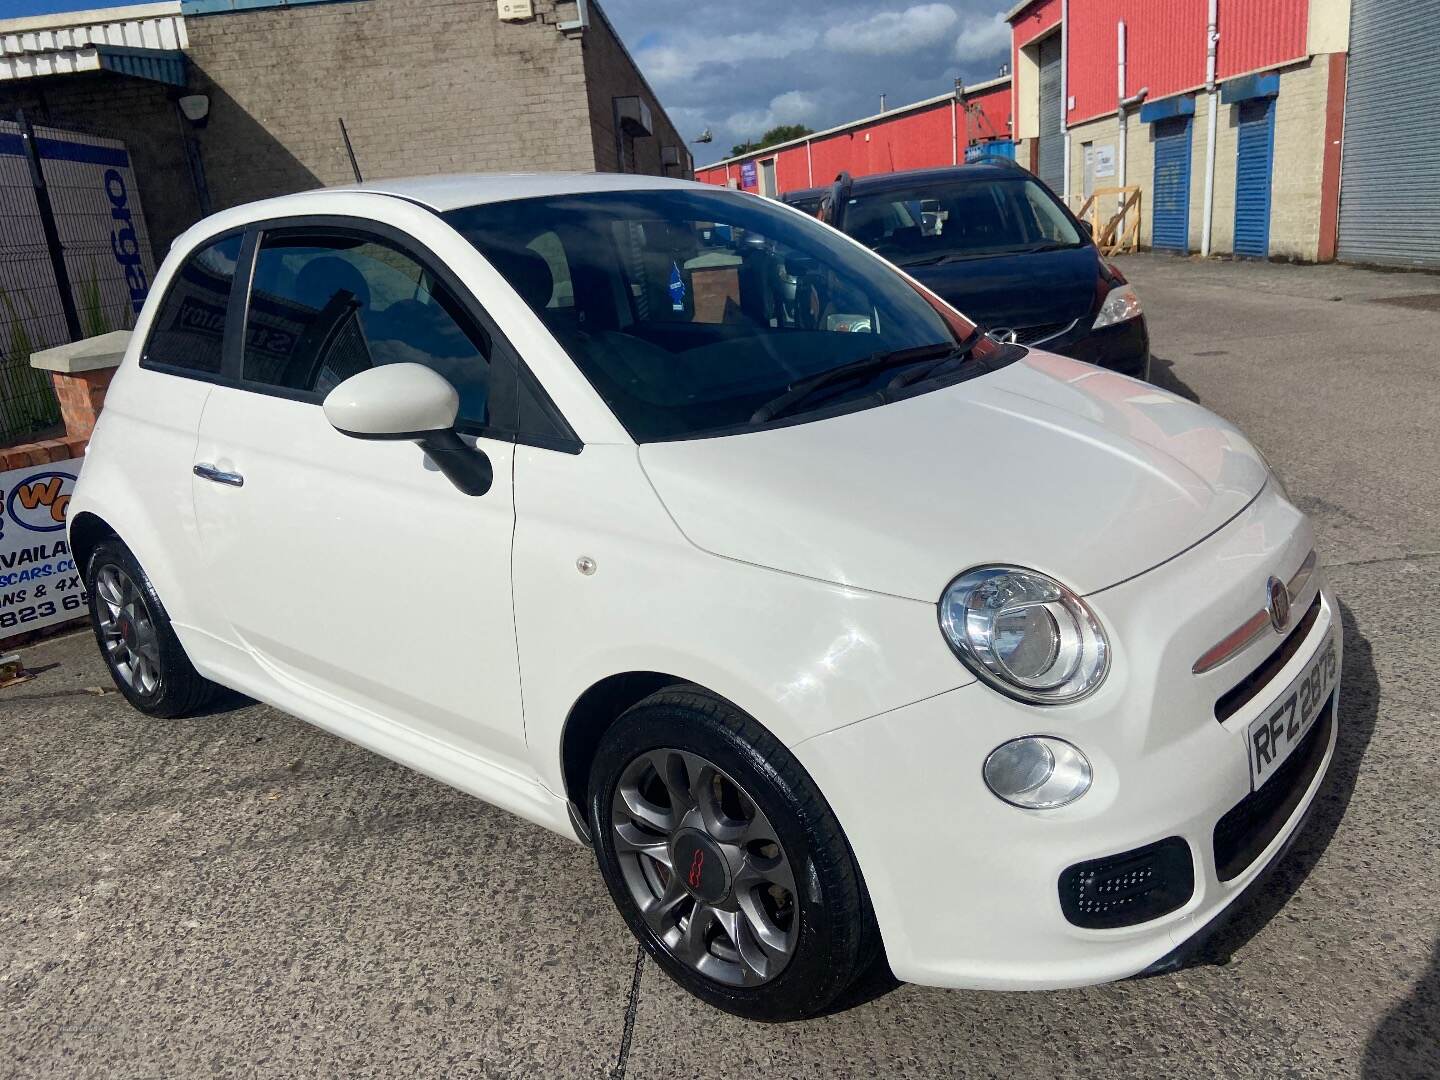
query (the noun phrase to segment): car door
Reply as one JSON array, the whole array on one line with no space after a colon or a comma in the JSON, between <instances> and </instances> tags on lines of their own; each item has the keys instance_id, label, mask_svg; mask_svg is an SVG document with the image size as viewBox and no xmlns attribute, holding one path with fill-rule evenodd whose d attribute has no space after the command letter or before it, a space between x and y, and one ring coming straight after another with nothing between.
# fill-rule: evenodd
<instances>
[{"instance_id":1,"label":"car door","mask_svg":"<svg viewBox=\"0 0 1440 1080\"><path fill-rule=\"evenodd\" d=\"M511 593L510 548L514 524L513 445L503 430L500 369L514 375L497 334L483 323L455 280L407 237L378 224L347 225L286 224L251 231L241 263L254 267L242 331L227 342L227 371L204 407L195 454L193 492L204 558L234 642L287 691L347 711L359 724L389 721L516 768L525 753ZM431 365L455 385L460 394L460 430L491 458L495 480L483 497L466 496L441 474L414 442L349 439L327 424L320 403L347 376L372 366L407 361Z\"/></svg>"}]
</instances>

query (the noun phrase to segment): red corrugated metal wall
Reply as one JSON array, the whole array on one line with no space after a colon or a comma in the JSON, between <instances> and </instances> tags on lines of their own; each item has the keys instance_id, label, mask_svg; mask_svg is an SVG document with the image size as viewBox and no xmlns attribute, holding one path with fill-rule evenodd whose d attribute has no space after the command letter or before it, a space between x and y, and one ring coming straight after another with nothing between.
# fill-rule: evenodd
<instances>
[{"instance_id":1,"label":"red corrugated metal wall","mask_svg":"<svg viewBox=\"0 0 1440 1080\"><path fill-rule=\"evenodd\" d=\"M805 187L829 185L840 171L847 170L854 176L951 164L954 159L952 115L958 120L962 154L967 142L1009 137L1009 86L1003 86L968 97L966 110L959 113L950 101L842 131L813 141L808 162L804 143L775 153L777 184L781 193ZM696 169L696 180L722 185L727 182L724 166ZM738 181L741 165L732 163L730 175ZM758 162L771 156L763 153L746 159ZM813 186L810 179L813 165Z\"/></svg>"},{"instance_id":2,"label":"red corrugated metal wall","mask_svg":"<svg viewBox=\"0 0 1440 1080\"><path fill-rule=\"evenodd\" d=\"M1151 101L1202 86L1205 78L1207 0L1070 0L1069 63L1069 91L1076 100L1067 118L1072 125L1115 111L1117 78L1116 22L1123 19L1127 28L1127 95L1148 87ZM1306 46L1308 0L1219 0L1218 77L1222 79L1304 57Z\"/></svg>"},{"instance_id":3,"label":"red corrugated metal wall","mask_svg":"<svg viewBox=\"0 0 1440 1080\"><path fill-rule=\"evenodd\" d=\"M1218 11L1220 34L1217 55L1218 78L1224 79L1305 56L1307 50L1308 0L1219 0Z\"/></svg>"}]
</instances>

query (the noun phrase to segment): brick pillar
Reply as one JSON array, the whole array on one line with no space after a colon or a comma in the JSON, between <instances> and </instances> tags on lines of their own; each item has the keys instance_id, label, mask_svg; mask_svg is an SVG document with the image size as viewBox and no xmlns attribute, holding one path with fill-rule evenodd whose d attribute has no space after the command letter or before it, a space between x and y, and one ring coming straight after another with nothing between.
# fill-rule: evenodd
<instances>
[{"instance_id":1,"label":"brick pillar","mask_svg":"<svg viewBox=\"0 0 1440 1080\"><path fill-rule=\"evenodd\" d=\"M111 380L126 351L130 335L130 331L116 331L31 354L31 367L50 372L69 440L87 440L93 431Z\"/></svg>"},{"instance_id":2,"label":"brick pillar","mask_svg":"<svg viewBox=\"0 0 1440 1080\"><path fill-rule=\"evenodd\" d=\"M88 438L92 432L103 404L106 391L114 374L114 367L73 373L50 372L60 407L68 438Z\"/></svg>"}]
</instances>

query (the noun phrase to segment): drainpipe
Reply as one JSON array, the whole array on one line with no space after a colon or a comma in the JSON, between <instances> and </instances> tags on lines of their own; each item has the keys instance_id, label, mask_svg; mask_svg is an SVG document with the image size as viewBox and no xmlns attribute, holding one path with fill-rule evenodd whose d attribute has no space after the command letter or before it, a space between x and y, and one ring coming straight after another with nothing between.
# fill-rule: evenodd
<instances>
[{"instance_id":1,"label":"drainpipe","mask_svg":"<svg viewBox=\"0 0 1440 1080\"><path fill-rule=\"evenodd\" d=\"M1062 198L1068 203L1071 187L1071 136L1068 123L1069 100L1068 87L1069 0L1062 0L1061 27L1061 124L1063 136L1063 173Z\"/></svg>"},{"instance_id":2,"label":"drainpipe","mask_svg":"<svg viewBox=\"0 0 1440 1080\"><path fill-rule=\"evenodd\" d=\"M1211 250L1215 166L1218 116L1218 97L1216 79L1216 65L1218 38L1218 0L1209 0L1208 9L1206 75L1207 107L1207 142L1201 248L1201 257L1209 257Z\"/></svg>"},{"instance_id":3,"label":"drainpipe","mask_svg":"<svg viewBox=\"0 0 1440 1080\"><path fill-rule=\"evenodd\" d=\"M1126 184L1126 158L1128 137L1125 106L1127 61L1126 40L1126 23L1122 20L1117 20L1117 134L1118 149L1117 174L1118 186L1123 188ZM1119 198L1123 200L1123 194Z\"/></svg>"},{"instance_id":4,"label":"drainpipe","mask_svg":"<svg viewBox=\"0 0 1440 1080\"><path fill-rule=\"evenodd\" d=\"M813 165L812 142L808 137L806 141L807 163L807 186L814 187L813 178Z\"/></svg>"},{"instance_id":5,"label":"drainpipe","mask_svg":"<svg viewBox=\"0 0 1440 1080\"><path fill-rule=\"evenodd\" d=\"M958 155L958 111L959 105L958 100L952 101L951 116L952 138L952 164L958 164L959 160Z\"/></svg>"}]
</instances>

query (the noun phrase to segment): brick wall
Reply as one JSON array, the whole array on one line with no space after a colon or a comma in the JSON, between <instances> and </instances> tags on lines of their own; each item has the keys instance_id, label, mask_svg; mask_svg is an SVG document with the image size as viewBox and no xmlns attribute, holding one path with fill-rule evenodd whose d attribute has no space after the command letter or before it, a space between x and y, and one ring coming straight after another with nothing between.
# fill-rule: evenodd
<instances>
[{"instance_id":1,"label":"brick wall","mask_svg":"<svg viewBox=\"0 0 1440 1080\"><path fill-rule=\"evenodd\" d=\"M591 3L591 27L584 37L584 81L581 87L587 91L590 128L593 134L593 168L603 171L617 171L619 167L612 100L617 97L640 96L650 108L655 132L651 137L625 138L626 171L691 178L691 173L684 169L686 141L676 130L598 5ZM661 167L661 153L664 146L676 146L681 152L682 166Z\"/></svg>"},{"instance_id":2,"label":"brick wall","mask_svg":"<svg viewBox=\"0 0 1440 1080\"><path fill-rule=\"evenodd\" d=\"M493 0L360 0L356 2L263 8L186 17L191 90L211 96L209 123L194 134L201 148L213 210L283 193L354 181L338 122L343 117L366 179L463 171L614 170L616 166L612 97L640 94L653 110L656 136L626 141L638 172L681 174L660 166L662 145L685 146L596 3L591 4L591 28L583 34L562 34L555 24L575 18L574 0L535 0L536 18L518 23L500 22ZM0 115L23 105L33 121L122 138L131 150L157 264L177 235L200 217L169 86L105 72L41 78L0 86Z\"/></svg>"},{"instance_id":3,"label":"brick wall","mask_svg":"<svg viewBox=\"0 0 1440 1080\"><path fill-rule=\"evenodd\" d=\"M78 458L83 454L88 443L88 436L73 436L67 435L61 438L40 441L6 449L0 449L0 473Z\"/></svg>"},{"instance_id":4,"label":"brick wall","mask_svg":"<svg viewBox=\"0 0 1440 1080\"><path fill-rule=\"evenodd\" d=\"M200 136L211 190L217 209L273 194L354 180L337 120L343 116L363 174L367 178L464 171L592 170L596 166L586 99L582 38L559 33L554 0L535 0L535 19L517 24L498 21L495 4L464 0L366 0L360 2L261 9L187 18L193 83L212 96L211 120Z\"/></svg>"},{"instance_id":5,"label":"brick wall","mask_svg":"<svg viewBox=\"0 0 1440 1080\"><path fill-rule=\"evenodd\" d=\"M157 266L176 236L201 216L188 169L176 113L166 85L104 72L47 77L0 84L0 114L10 118L17 107L23 107L32 123L72 129L124 140L130 153Z\"/></svg>"},{"instance_id":6,"label":"brick wall","mask_svg":"<svg viewBox=\"0 0 1440 1080\"><path fill-rule=\"evenodd\" d=\"M1322 179L1325 151L1325 117L1330 74L1328 56L1320 55L1305 64L1280 73L1280 93L1276 103L1275 168L1272 180L1271 255L1313 262L1318 258L1321 216Z\"/></svg>"}]
</instances>

